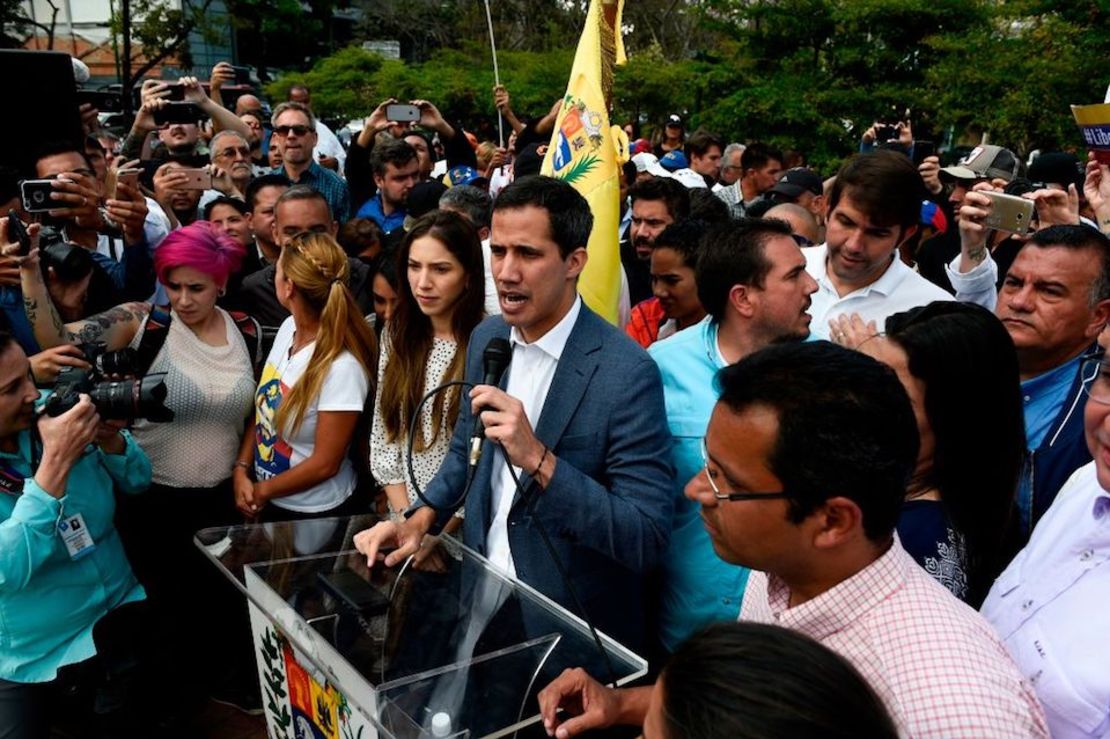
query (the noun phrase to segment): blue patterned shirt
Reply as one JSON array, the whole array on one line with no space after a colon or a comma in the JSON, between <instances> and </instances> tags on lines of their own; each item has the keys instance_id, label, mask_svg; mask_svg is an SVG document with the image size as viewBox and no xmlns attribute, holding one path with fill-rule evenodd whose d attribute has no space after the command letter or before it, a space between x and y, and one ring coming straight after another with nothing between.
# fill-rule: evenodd
<instances>
[{"instance_id":1,"label":"blue patterned shirt","mask_svg":"<svg viewBox=\"0 0 1110 739\"><path fill-rule=\"evenodd\" d=\"M295 185L306 185L311 187L322 194L327 201L332 213L332 218L341 224L348 220L350 213L350 202L348 185L344 179L332 171L321 166L314 160L302 174L299 180L289 180ZM288 179L288 174L282 165L270 170L271 174L285 175Z\"/></svg>"}]
</instances>

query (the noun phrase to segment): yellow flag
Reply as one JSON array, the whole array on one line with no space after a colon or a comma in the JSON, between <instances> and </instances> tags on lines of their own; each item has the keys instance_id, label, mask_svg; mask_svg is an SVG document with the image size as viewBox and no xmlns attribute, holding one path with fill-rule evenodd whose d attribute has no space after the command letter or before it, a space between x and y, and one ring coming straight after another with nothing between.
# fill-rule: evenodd
<instances>
[{"instance_id":1,"label":"yellow flag","mask_svg":"<svg viewBox=\"0 0 1110 739\"><path fill-rule=\"evenodd\" d=\"M617 324L621 269L618 232L620 219L619 197L621 165L627 158L627 138L622 130L609 124L607 86L611 84L613 63L624 61L624 51L619 32L623 0L591 0L584 29L580 39L567 88L552 137L542 165L542 174L565 180L588 200L595 221L588 245L588 261L577 287L587 306L612 323Z\"/></svg>"}]
</instances>

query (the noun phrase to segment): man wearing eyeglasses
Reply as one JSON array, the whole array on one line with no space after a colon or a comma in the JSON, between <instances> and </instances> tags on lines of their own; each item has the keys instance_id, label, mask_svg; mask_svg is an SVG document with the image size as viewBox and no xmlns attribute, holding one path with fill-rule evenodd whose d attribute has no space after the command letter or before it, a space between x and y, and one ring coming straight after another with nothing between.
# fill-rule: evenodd
<instances>
[{"instance_id":1,"label":"man wearing eyeglasses","mask_svg":"<svg viewBox=\"0 0 1110 739\"><path fill-rule=\"evenodd\" d=\"M272 116L273 135L271 145L277 147L282 156L282 164L271 170L271 174L284 174L292 184L308 185L322 194L327 201L334 218L341 224L348 219L350 212L349 190L346 181L338 175L315 162L313 153L317 143L316 120L310 109L301 103L285 102L276 107Z\"/></svg>"},{"instance_id":2,"label":"man wearing eyeglasses","mask_svg":"<svg viewBox=\"0 0 1110 739\"><path fill-rule=\"evenodd\" d=\"M989 229L982 223L991 210L990 201L980 190L967 193L960 211L961 253L949 266L948 273L960 299L975 302L995 311L1013 340L1017 352L1024 408L1027 455L1019 485L1017 502L1023 534L1028 536L1070 475L1092 459L1083 432L1084 390L1095 377L1094 369L1081 372L1082 356L1100 350L1095 342L1110 317L1110 238L1085 225L1057 225L1038 231L1021 248L1007 272L1000 290L995 291L997 267L986 245Z\"/></svg>"},{"instance_id":3,"label":"man wearing eyeglasses","mask_svg":"<svg viewBox=\"0 0 1110 739\"><path fill-rule=\"evenodd\" d=\"M915 466L919 444L913 408L896 374L872 359L826 342L775 344L720 372L721 397L712 414L704 444L704 470L688 483L685 494L701 505L701 518L719 558L752 568L739 618L793 629L820 642L852 663L884 702L902 735L919 738L976 737L1048 737L1044 714L1030 685L1026 683L988 623L941 586L903 550L894 532L906 484ZM601 686L580 669L568 670L539 694L540 708L548 734L565 737L616 723L642 724L652 688L615 690ZM557 717L559 706L579 715Z\"/></svg>"},{"instance_id":4,"label":"man wearing eyeglasses","mask_svg":"<svg viewBox=\"0 0 1110 739\"><path fill-rule=\"evenodd\" d=\"M806 273L806 261L785 223L775 220L741 219L705 236L695 263L696 293L709 318L651 347L648 352L658 365L663 381L667 423L675 442L671 452L676 469L675 517L668 554L663 558L660 594L659 645L668 654L697 630L716 621L736 619L749 570L718 558L699 516L696 503L683 497L683 486L704 466L700 445L718 394L713 380L720 369L772 343L805 340L809 334L809 305L817 283Z\"/></svg>"},{"instance_id":5,"label":"man wearing eyeglasses","mask_svg":"<svg viewBox=\"0 0 1110 739\"><path fill-rule=\"evenodd\" d=\"M982 608L983 615L993 624L1023 673L1032 681L1043 704L1053 738L1072 739L1110 736L1110 672L1106 668L1110 642L1110 618L1106 606L1106 595L1110 590L1110 530L1106 527L1110 510L1110 369L1101 355L1082 360L1081 376L1093 378L1085 385L1088 397L1083 418L1086 445L1095 460L1074 473L1036 527L1029 542L996 581Z\"/></svg>"}]
</instances>

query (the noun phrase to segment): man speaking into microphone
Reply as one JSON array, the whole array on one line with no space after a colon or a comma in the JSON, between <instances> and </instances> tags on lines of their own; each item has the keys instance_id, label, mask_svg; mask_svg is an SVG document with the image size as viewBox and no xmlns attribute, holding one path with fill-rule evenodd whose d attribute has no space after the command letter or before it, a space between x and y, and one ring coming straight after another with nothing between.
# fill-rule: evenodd
<instances>
[{"instance_id":1,"label":"man speaking into microphone","mask_svg":"<svg viewBox=\"0 0 1110 739\"><path fill-rule=\"evenodd\" d=\"M423 494L432 505L416 504L404 522L383 522L355 536L355 544L374 565L380 550L397 547L383 559L391 567L417 551L426 533L437 533L449 519L467 482L474 414L479 414L485 437L466 504L463 540L467 546L633 649L644 647L644 579L665 551L671 525L673 472L660 376L655 364L641 348L586 307L577 293L577 279L587 261L586 246L594 222L587 201L568 184L552 177L532 176L517 181L502 191L493 206L491 242L492 268L502 313L484 321L471 335L465 378L479 384L484 377L483 354L492 339L508 339L512 357L500 387L481 383L470 391L470 405L462 408L447 458ZM581 614L544 545L536 520L547 532L586 614ZM508 464L512 464L527 496L519 494Z\"/></svg>"}]
</instances>

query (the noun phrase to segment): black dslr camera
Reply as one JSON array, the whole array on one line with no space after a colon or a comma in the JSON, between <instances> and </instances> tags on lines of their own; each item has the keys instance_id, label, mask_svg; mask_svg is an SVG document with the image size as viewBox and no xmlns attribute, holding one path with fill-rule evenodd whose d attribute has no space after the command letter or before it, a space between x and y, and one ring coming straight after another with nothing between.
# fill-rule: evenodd
<instances>
[{"instance_id":1,"label":"black dslr camera","mask_svg":"<svg viewBox=\"0 0 1110 739\"><path fill-rule=\"evenodd\" d=\"M59 372L53 393L47 398L44 408L46 414L52 417L62 415L77 404L81 393L89 395L102 419L119 419L123 420L144 419L156 422L171 422L174 417L173 411L165 407L164 403L167 393L164 373L155 373L133 379L110 380L105 377L133 375L135 370L136 351L130 348L108 352L102 342L78 345L91 367L87 369L67 367Z\"/></svg>"}]
</instances>

